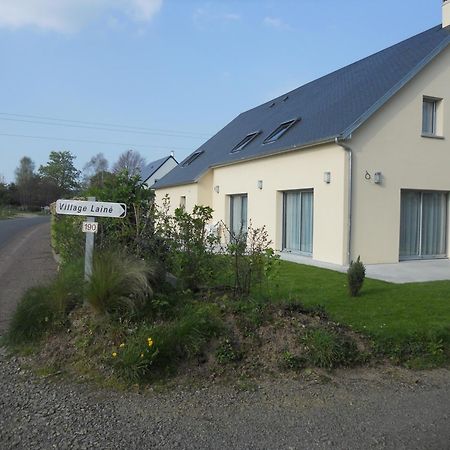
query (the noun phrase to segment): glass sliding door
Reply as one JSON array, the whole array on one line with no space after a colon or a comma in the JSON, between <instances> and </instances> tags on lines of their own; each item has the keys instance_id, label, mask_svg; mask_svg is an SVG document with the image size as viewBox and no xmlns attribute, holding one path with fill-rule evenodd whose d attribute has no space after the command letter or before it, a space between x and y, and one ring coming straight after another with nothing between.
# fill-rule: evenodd
<instances>
[{"instance_id":1,"label":"glass sliding door","mask_svg":"<svg viewBox=\"0 0 450 450\"><path fill-rule=\"evenodd\" d=\"M442 192L424 191L410 191L406 190L401 192L401 212L400 235L400 260L415 259L429 259L442 257L446 257L446 250L447 238L446 234L447 222L447 193Z\"/></svg>"},{"instance_id":2,"label":"glass sliding door","mask_svg":"<svg viewBox=\"0 0 450 450\"><path fill-rule=\"evenodd\" d=\"M247 204L248 200L247 198L247 194L241 194L237 195L230 195L230 230L235 237L237 237L247 233Z\"/></svg>"},{"instance_id":3,"label":"glass sliding door","mask_svg":"<svg viewBox=\"0 0 450 450\"><path fill-rule=\"evenodd\" d=\"M313 225L313 190L303 190L301 191L292 191L284 192L283 213L283 250L299 252L309 255L313 254L312 253Z\"/></svg>"}]
</instances>

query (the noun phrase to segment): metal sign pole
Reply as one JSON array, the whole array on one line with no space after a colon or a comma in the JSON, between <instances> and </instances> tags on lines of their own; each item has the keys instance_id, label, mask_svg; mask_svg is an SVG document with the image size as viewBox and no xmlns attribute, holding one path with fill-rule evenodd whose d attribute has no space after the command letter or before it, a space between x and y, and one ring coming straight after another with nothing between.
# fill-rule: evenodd
<instances>
[{"instance_id":1,"label":"metal sign pole","mask_svg":"<svg viewBox=\"0 0 450 450\"><path fill-rule=\"evenodd\" d=\"M85 281L89 281L92 274L93 268L93 255L94 249L95 233L88 232L86 233L85 254ZM95 222L95 217L89 217L85 218L87 222ZM97 199L94 197L88 197L88 200L93 202Z\"/></svg>"}]
</instances>

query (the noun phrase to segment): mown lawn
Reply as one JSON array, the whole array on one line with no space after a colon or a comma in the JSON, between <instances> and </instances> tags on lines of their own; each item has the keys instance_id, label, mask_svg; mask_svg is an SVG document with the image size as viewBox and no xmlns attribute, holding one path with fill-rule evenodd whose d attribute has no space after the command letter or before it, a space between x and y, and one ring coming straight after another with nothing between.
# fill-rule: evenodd
<instances>
[{"instance_id":1,"label":"mown lawn","mask_svg":"<svg viewBox=\"0 0 450 450\"><path fill-rule=\"evenodd\" d=\"M450 347L450 281L444 281L423 283L395 284L370 279L366 279L360 296L352 299L347 292L347 279L345 274L323 269L282 261L279 274L272 295L281 298L298 300L307 306L322 305L333 320L346 325L371 336L385 353L400 353L405 351L405 345L409 347L423 345L432 353L436 352L441 353L449 351Z\"/></svg>"}]
</instances>

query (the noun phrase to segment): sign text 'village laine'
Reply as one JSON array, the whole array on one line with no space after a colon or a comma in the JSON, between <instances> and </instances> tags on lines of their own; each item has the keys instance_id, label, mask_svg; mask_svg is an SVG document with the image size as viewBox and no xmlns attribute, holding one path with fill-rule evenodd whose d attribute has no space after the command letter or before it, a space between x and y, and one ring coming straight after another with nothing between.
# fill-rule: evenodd
<instances>
[{"instance_id":1,"label":"sign text 'village laine'","mask_svg":"<svg viewBox=\"0 0 450 450\"><path fill-rule=\"evenodd\" d=\"M117 203L93 201L69 200L57 200L56 205L56 213L59 214L84 216L97 217L103 217L122 218L126 216L127 209L125 204L121 203Z\"/></svg>"}]
</instances>

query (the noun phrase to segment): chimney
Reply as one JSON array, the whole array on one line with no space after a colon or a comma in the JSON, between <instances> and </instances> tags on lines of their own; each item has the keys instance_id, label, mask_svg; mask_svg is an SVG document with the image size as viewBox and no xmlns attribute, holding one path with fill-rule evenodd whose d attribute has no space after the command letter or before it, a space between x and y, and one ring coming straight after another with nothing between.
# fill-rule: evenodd
<instances>
[{"instance_id":1,"label":"chimney","mask_svg":"<svg viewBox=\"0 0 450 450\"><path fill-rule=\"evenodd\" d=\"M443 0L442 13L442 27L445 28L450 27L450 0Z\"/></svg>"}]
</instances>

